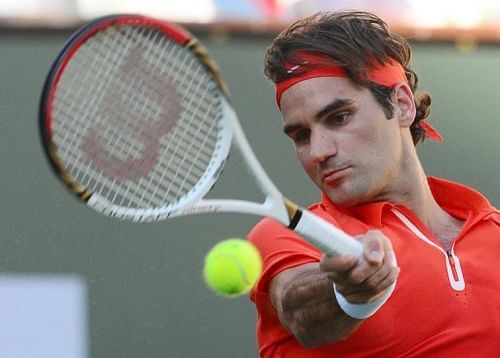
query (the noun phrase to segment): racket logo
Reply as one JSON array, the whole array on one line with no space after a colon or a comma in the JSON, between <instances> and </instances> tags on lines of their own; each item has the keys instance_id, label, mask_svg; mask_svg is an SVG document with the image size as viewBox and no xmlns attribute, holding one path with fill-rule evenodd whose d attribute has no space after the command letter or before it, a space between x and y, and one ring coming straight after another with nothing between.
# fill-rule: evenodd
<instances>
[{"instance_id":1,"label":"racket logo","mask_svg":"<svg viewBox=\"0 0 500 358\"><path fill-rule=\"evenodd\" d=\"M177 91L175 83L167 78L158 76L155 72L154 68L145 61L143 55L144 50L140 47L135 47L130 53L118 70L118 75L115 81L121 82L113 85L112 89L103 96L98 114L101 118L98 124L88 129L82 138L81 147L83 159L107 176L117 181L137 181L141 178L148 177L153 171L159 159L162 150L161 139L169 133L180 118L182 111L182 107L176 95ZM138 110L138 106L147 106L147 110ZM100 133L106 131L106 142ZM126 89L133 89L129 92L135 94L131 97ZM147 111L149 116L143 116Z\"/></svg>"}]
</instances>

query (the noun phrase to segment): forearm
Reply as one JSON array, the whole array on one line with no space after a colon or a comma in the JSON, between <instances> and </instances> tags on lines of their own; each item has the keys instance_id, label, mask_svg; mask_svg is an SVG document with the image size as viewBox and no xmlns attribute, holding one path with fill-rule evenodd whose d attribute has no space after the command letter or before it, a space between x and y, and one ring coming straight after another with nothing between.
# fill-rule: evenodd
<instances>
[{"instance_id":1,"label":"forearm","mask_svg":"<svg viewBox=\"0 0 500 358\"><path fill-rule=\"evenodd\" d=\"M312 263L301 265L279 273L271 282L269 289L271 300L278 313L281 323L291 332L301 344L307 347L314 347L338 341L348 337L362 324L363 320L352 317L367 318L376 312L392 293L399 272L390 242L380 231L370 231L358 238L363 244L363 255L359 257L344 255L323 255L320 263ZM333 281L338 293L337 297L333 289ZM342 309L338 303L336 297L342 301Z\"/></svg>"},{"instance_id":2,"label":"forearm","mask_svg":"<svg viewBox=\"0 0 500 358\"><path fill-rule=\"evenodd\" d=\"M271 290L273 303L278 313L282 325L291 332L302 345L311 348L338 341L346 338L358 328L362 321L348 316L340 309L333 294L332 281L325 273L320 270L318 264L308 264L282 273L273 281Z\"/></svg>"}]
</instances>

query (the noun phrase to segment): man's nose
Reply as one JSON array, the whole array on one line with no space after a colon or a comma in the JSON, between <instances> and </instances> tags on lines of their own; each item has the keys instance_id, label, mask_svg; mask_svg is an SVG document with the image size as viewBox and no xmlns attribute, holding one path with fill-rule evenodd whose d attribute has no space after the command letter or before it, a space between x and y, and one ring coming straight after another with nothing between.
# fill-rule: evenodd
<instances>
[{"instance_id":1,"label":"man's nose","mask_svg":"<svg viewBox=\"0 0 500 358\"><path fill-rule=\"evenodd\" d=\"M332 156L335 156L337 152L336 142L332 135L323 129L320 129L311 133L310 146L310 154L313 159L320 162Z\"/></svg>"}]
</instances>

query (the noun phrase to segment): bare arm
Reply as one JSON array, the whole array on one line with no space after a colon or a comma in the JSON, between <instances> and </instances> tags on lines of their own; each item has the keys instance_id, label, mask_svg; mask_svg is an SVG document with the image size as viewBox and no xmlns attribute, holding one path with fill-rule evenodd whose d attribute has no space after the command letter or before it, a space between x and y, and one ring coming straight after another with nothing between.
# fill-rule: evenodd
<instances>
[{"instance_id":1,"label":"bare arm","mask_svg":"<svg viewBox=\"0 0 500 358\"><path fill-rule=\"evenodd\" d=\"M364 256L361 260L348 256L340 256L332 257L325 254L320 263L311 263L303 265L281 272L271 282L269 290L272 303L276 309L282 325L295 336L301 345L311 348L326 344L335 342L348 337L360 326L363 320L355 319L345 314L336 302L332 287L334 280L338 290L350 303L366 303L372 301L381 295L395 280L399 272L397 268L391 266L385 255L391 249L389 240L380 233L373 231L359 238L364 246Z\"/></svg>"},{"instance_id":2,"label":"bare arm","mask_svg":"<svg viewBox=\"0 0 500 358\"><path fill-rule=\"evenodd\" d=\"M360 325L362 321L347 316L340 308L334 298L332 288L332 281L327 274L321 271L318 263L311 263L284 271L275 277L271 282L270 289L272 304L277 309L278 315L283 326L294 335L301 345L310 348L337 341L349 335Z\"/></svg>"}]
</instances>

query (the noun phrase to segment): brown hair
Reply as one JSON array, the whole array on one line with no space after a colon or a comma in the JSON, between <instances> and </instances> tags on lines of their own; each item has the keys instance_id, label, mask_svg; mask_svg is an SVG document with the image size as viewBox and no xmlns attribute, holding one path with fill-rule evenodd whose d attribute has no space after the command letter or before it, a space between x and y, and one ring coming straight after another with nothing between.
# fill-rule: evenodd
<instances>
[{"instance_id":1,"label":"brown hair","mask_svg":"<svg viewBox=\"0 0 500 358\"><path fill-rule=\"evenodd\" d=\"M284 65L286 61L293 64L295 51L301 50L323 54L334 59L339 66L343 67L352 81L357 84L368 88L383 108L388 118L392 118L394 111L394 107L391 99L392 89L366 80L365 73L377 65L383 65L390 59L397 61L403 66L410 88L414 94L417 111L415 119L410 129L415 144L424 139L425 133L419 122L429 115L431 98L428 92L415 93L418 86L418 76L410 66L411 48L408 42L402 37L395 33L391 32L387 24L382 19L371 13L359 11L347 11L345 12L322 12L295 22L277 36L267 51L265 59L265 75L275 83L285 80L290 76Z\"/></svg>"}]
</instances>

